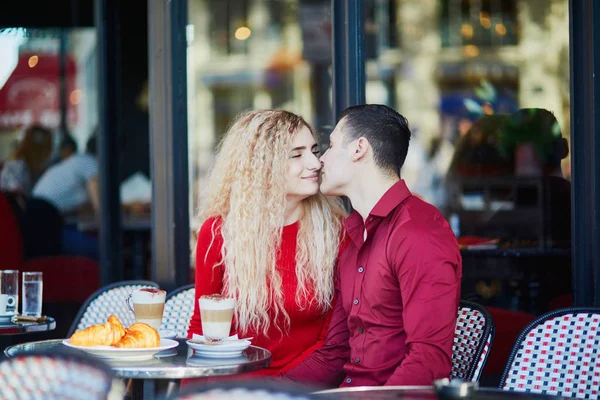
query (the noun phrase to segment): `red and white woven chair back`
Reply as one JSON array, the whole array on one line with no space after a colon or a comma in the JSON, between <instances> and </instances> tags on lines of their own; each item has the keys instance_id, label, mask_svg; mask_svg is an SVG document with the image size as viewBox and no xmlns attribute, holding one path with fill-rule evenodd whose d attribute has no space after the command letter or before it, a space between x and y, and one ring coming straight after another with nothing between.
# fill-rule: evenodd
<instances>
[{"instance_id":1,"label":"red and white woven chair back","mask_svg":"<svg viewBox=\"0 0 600 400\"><path fill-rule=\"evenodd\" d=\"M585 399L600 399L600 309L582 308L571 308L569 309L557 310L539 317L525 328L518 338L512 351L500 383L502 389L511 391L530 392Z\"/></svg>"},{"instance_id":2,"label":"red and white woven chair back","mask_svg":"<svg viewBox=\"0 0 600 400\"><path fill-rule=\"evenodd\" d=\"M493 339L494 330L494 326L492 318L485 308L478 304L461 300L459 307L455 332L452 356L452 362L451 379L461 379L471 381L478 381L488 356Z\"/></svg>"},{"instance_id":3,"label":"red and white woven chair back","mask_svg":"<svg viewBox=\"0 0 600 400\"><path fill-rule=\"evenodd\" d=\"M161 329L175 331L179 337L187 337L190 321L194 310L195 290L194 285L188 285L173 292L168 295L165 305Z\"/></svg>"}]
</instances>

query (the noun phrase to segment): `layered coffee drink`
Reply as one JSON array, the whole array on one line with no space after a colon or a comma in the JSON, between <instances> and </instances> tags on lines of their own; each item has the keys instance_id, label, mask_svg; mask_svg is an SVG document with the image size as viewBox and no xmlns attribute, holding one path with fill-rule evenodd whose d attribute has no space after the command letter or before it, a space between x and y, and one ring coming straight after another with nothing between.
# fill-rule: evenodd
<instances>
[{"instance_id":1,"label":"layered coffee drink","mask_svg":"<svg viewBox=\"0 0 600 400\"><path fill-rule=\"evenodd\" d=\"M205 295L199 298L199 303L203 334L206 339L213 341L220 341L229 337L232 319L234 313L235 303L234 299L217 294Z\"/></svg>"},{"instance_id":2,"label":"layered coffee drink","mask_svg":"<svg viewBox=\"0 0 600 400\"><path fill-rule=\"evenodd\" d=\"M152 288L143 288L132 293L131 298L133 306L136 322L141 322L149 325L158 330L162 322L164 307L166 296L166 291Z\"/></svg>"}]
</instances>

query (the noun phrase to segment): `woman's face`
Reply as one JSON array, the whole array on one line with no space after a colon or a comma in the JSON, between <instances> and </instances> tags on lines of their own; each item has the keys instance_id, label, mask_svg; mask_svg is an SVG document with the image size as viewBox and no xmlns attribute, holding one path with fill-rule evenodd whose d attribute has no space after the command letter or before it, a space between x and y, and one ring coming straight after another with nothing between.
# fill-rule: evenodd
<instances>
[{"instance_id":1,"label":"woman's face","mask_svg":"<svg viewBox=\"0 0 600 400\"><path fill-rule=\"evenodd\" d=\"M319 151L318 146L309 129L304 125L295 135L290 146L287 173L287 198L290 199L302 200L316 194L319 189L319 174L321 167L319 159Z\"/></svg>"}]
</instances>

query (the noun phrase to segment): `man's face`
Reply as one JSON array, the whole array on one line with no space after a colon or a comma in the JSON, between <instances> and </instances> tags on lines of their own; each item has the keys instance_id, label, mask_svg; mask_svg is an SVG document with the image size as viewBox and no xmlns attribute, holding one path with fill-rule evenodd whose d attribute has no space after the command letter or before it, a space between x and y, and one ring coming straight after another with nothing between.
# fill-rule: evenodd
<instances>
[{"instance_id":1,"label":"man's face","mask_svg":"<svg viewBox=\"0 0 600 400\"><path fill-rule=\"evenodd\" d=\"M321 173L322 179L320 187L321 192L327 195L343 196L346 195L347 188L352 178L352 173L354 165L351 158L352 149L352 143L345 143L345 119L342 119L336 126L330 137L330 144L329 148L320 159L323 166Z\"/></svg>"}]
</instances>

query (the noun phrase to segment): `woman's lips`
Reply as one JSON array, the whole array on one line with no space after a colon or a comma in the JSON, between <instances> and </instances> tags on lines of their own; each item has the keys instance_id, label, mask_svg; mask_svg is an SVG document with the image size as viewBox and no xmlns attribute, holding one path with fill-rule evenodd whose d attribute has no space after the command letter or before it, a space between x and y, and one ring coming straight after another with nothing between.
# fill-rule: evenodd
<instances>
[{"instance_id":1,"label":"woman's lips","mask_svg":"<svg viewBox=\"0 0 600 400\"><path fill-rule=\"evenodd\" d=\"M319 179L319 175L317 174L313 175L307 177L303 177L302 179L314 181L317 181Z\"/></svg>"}]
</instances>

